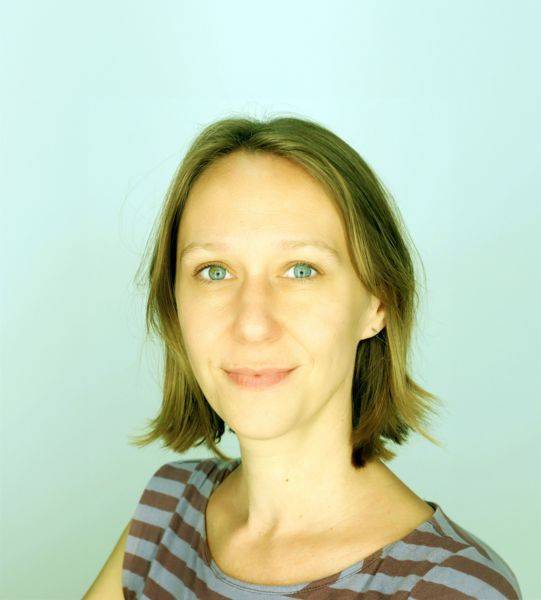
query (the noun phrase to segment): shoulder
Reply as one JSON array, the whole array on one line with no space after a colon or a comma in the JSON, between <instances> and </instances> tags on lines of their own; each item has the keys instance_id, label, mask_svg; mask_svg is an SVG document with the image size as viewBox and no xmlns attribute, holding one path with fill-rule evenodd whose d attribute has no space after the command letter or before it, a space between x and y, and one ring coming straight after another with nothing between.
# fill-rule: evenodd
<instances>
[{"instance_id":1,"label":"shoulder","mask_svg":"<svg viewBox=\"0 0 541 600\"><path fill-rule=\"evenodd\" d=\"M134 556L141 552L150 557L155 553L168 526L185 510L185 506L180 505L183 499L190 501L204 486L209 473L213 472L216 468L216 459L203 459L173 460L162 464L151 474L138 498L129 527L126 543L125 568L129 569Z\"/></svg>"},{"instance_id":2,"label":"shoulder","mask_svg":"<svg viewBox=\"0 0 541 600\"><path fill-rule=\"evenodd\" d=\"M175 460L164 463L155 470L147 481L138 502L148 506L154 506L167 511L172 511L176 507L172 505L182 497L186 487L195 480L205 479L207 474L213 469L216 463L215 459L191 459L187 460Z\"/></svg>"},{"instance_id":3,"label":"shoulder","mask_svg":"<svg viewBox=\"0 0 541 600\"><path fill-rule=\"evenodd\" d=\"M164 519L166 515L174 512L181 498L187 495L187 488L190 487L196 490L203 488L207 480L212 480L222 468L221 461L215 458L176 460L164 463L155 470L147 481L141 493L134 515L135 520L150 520L157 523L160 519L158 513L153 514L151 509L158 510Z\"/></svg>"},{"instance_id":4,"label":"shoulder","mask_svg":"<svg viewBox=\"0 0 541 600\"><path fill-rule=\"evenodd\" d=\"M481 561L475 550L471 548L452 554L440 563L431 567L414 586L409 595L417 600L435 598L442 600L461 600L467 598L474 598L486 600L499 600L503 598L511 600L522 600L522 595L518 582L514 576L509 574L497 564Z\"/></svg>"},{"instance_id":5,"label":"shoulder","mask_svg":"<svg viewBox=\"0 0 541 600\"><path fill-rule=\"evenodd\" d=\"M199 486L203 485L206 477L205 473L213 471L214 459L191 460L175 460L161 464L148 478L137 503L125 539L125 547L122 568L122 585L124 589L125 597L138 597L142 594L146 579L157 557L165 535L169 527L176 529L188 505L182 504L183 498L193 498Z\"/></svg>"},{"instance_id":6,"label":"shoulder","mask_svg":"<svg viewBox=\"0 0 541 600\"><path fill-rule=\"evenodd\" d=\"M154 544L159 544L162 536L177 508L181 499L185 496L187 488L197 476L201 469L203 473L211 467L207 463L212 459L175 460L167 462L159 466L148 479L140 495L130 524L129 535L132 539L128 545L143 539Z\"/></svg>"},{"instance_id":7,"label":"shoulder","mask_svg":"<svg viewBox=\"0 0 541 600\"><path fill-rule=\"evenodd\" d=\"M428 568L411 590L411 597L417 600L435 598L442 600L456 600L468 598L483 598L483 600L499 600L503 598L511 600L522 600L522 595L516 576L502 557L488 544L450 519L438 508L434 518L430 522L434 535L431 551L427 556Z\"/></svg>"}]
</instances>

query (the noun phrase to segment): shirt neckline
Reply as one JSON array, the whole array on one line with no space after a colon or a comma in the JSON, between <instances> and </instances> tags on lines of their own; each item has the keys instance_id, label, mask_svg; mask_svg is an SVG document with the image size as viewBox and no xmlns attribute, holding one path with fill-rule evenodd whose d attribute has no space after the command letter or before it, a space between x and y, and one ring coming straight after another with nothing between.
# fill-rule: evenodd
<instances>
[{"instance_id":1,"label":"shirt neckline","mask_svg":"<svg viewBox=\"0 0 541 600\"><path fill-rule=\"evenodd\" d=\"M362 568L379 559L384 552L386 553L395 545L406 542L409 537L421 530L436 529L438 520L442 519L442 512L440 507L436 502L422 499L434 509L434 513L413 530L401 538L378 549L369 555L336 573L317 579L294 584L282 585L267 585L250 583L230 576L223 572L212 557L207 539L206 524L206 510L210 496L215 488L240 464L241 459L234 459L227 462L225 467L221 468L217 477L212 479L213 483L209 494L205 496L204 502L201 510L203 523L202 528L202 538L203 554L206 565L210 568L216 577L232 587L248 591L261 591L280 594L297 591L301 589L317 589L344 579L356 573Z\"/></svg>"}]
</instances>

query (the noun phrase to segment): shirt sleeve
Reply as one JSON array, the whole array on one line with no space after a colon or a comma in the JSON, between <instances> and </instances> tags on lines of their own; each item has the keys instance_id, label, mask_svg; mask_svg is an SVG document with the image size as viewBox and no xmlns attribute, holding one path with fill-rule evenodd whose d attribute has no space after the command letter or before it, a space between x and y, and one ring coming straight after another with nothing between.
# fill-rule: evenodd
<instances>
[{"instance_id":1,"label":"shirt sleeve","mask_svg":"<svg viewBox=\"0 0 541 600\"><path fill-rule=\"evenodd\" d=\"M444 559L442 563L434 565L416 584L411 591L409 596L411 600L431 600L435 598L439 600L523 600L521 591L516 577L505 562L494 562L486 559L480 560L480 556L475 549L470 546Z\"/></svg>"}]
</instances>

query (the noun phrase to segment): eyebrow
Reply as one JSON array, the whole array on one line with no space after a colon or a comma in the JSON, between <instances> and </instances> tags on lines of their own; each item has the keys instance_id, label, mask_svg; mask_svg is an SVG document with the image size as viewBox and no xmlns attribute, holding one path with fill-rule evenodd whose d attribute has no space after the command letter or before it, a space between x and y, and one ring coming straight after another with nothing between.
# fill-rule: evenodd
<instances>
[{"instance_id":1,"label":"eyebrow","mask_svg":"<svg viewBox=\"0 0 541 600\"><path fill-rule=\"evenodd\" d=\"M323 251L339 262L341 261L338 251L327 243L321 240L283 240L277 243L277 246L283 249L287 249L305 247L312 247ZM224 243L216 243L208 242L204 243L198 242L193 242L184 247L179 256L179 262L190 253L196 250L202 249L206 250L219 249L229 249L228 245Z\"/></svg>"}]
</instances>

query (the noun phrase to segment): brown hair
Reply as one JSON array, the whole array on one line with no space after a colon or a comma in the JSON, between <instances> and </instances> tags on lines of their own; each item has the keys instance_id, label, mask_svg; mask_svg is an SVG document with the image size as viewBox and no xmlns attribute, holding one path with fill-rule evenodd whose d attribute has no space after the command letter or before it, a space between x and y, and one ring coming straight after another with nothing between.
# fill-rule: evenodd
<instances>
[{"instance_id":1,"label":"brown hair","mask_svg":"<svg viewBox=\"0 0 541 600\"><path fill-rule=\"evenodd\" d=\"M378 334L358 342L352 390L351 464L360 469L367 460L377 457L384 461L392 460L397 454L385 446L385 438L402 445L413 429L437 446L442 444L427 433L423 427L429 417L437 413L432 404L440 399L419 386L408 373L410 345L419 301L415 274L406 229L392 197L362 157L342 139L321 125L311 120L284 116L265 120L245 117L226 118L210 124L195 138L176 171L168 189L152 242L152 256L147 276L149 285L146 313L147 336L152 327L163 343L164 371L162 404L157 416L148 422L148 432L134 438L131 444L141 447L161 438L163 446L180 453L204 444L220 459L232 460L217 448L224 431L224 422L207 401L195 378L186 353L178 319L174 290L178 227L189 192L198 175L215 160L234 151L267 152L295 161L322 184L335 202L346 228L349 254L355 270L366 290L380 300L385 308L385 326Z\"/></svg>"}]
</instances>

